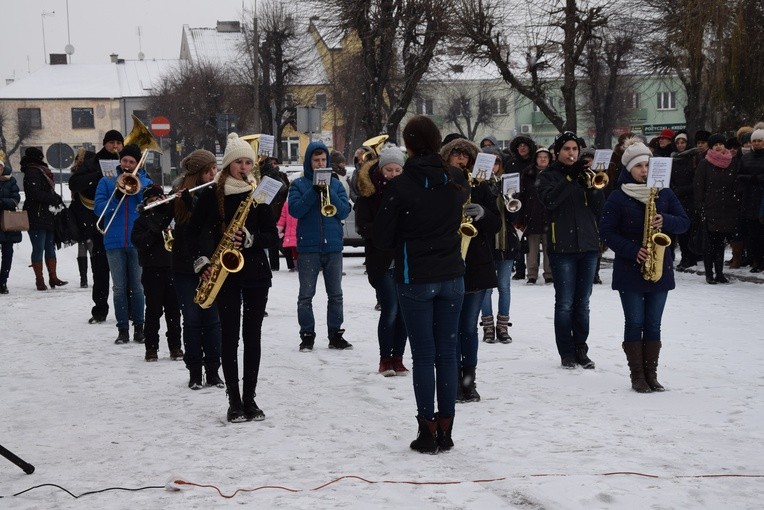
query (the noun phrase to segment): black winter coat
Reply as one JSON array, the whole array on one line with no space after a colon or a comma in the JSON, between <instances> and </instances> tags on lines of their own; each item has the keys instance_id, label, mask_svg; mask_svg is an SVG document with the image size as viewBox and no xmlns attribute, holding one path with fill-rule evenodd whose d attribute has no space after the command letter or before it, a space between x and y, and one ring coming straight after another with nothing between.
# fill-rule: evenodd
<instances>
[{"instance_id":1,"label":"black winter coat","mask_svg":"<svg viewBox=\"0 0 764 510\"><path fill-rule=\"evenodd\" d=\"M524 169L520 176L521 180L521 192L517 195L523 204L519 213L522 219L522 222L525 227L524 235L539 235L546 232L546 209L539 196L535 183L540 173L535 165L530 165Z\"/></svg>"},{"instance_id":2,"label":"black winter coat","mask_svg":"<svg viewBox=\"0 0 764 510\"><path fill-rule=\"evenodd\" d=\"M404 163L404 172L386 185L382 197L382 204L375 218L373 236L375 245L380 249L395 250L395 275L398 282L406 284L431 283L444 281L464 276L465 266L460 253L460 237L458 229L462 219L462 209L469 196L469 186L460 170L446 165L438 154L412 156Z\"/></svg>"},{"instance_id":3,"label":"black winter coat","mask_svg":"<svg viewBox=\"0 0 764 510\"><path fill-rule=\"evenodd\" d=\"M29 216L30 230L54 230L54 213L51 209L62 205L63 201L59 195L55 193L51 179L45 174L46 165L38 163L24 162L22 158L22 166L21 171L24 175L24 184L25 198L23 209L27 211Z\"/></svg>"},{"instance_id":4,"label":"black winter coat","mask_svg":"<svg viewBox=\"0 0 764 510\"><path fill-rule=\"evenodd\" d=\"M672 167L670 183L670 187L680 202L682 206L688 215L693 214L695 209L694 202L694 188L693 184L696 164L696 156L699 152L697 148L678 153L672 154Z\"/></svg>"},{"instance_id":5,"label":"black winter coat","mask_svg":"<svg viewBox=\"0 0 764 510\"><path fill-rule=\"evenodd\" d=\"M11 176L11 167L3 166L0 167L3 171L0 177L0 211L6 210L15 211L20 201L20 191L16 179ZM17 243L21 242L22 238L21 232L6 232L0 231L0 243L7 243L5 242Z\"/></svg>"},{"instance_id":6,"label":"black winter coat","mask_svg":"<svg viewBox=\"0 0 764 510\"><path fill-rule=\"evenodd\" d=\"M164 204L141 213L134 224L131 235L132 244L136 249L141 267L146 268L165 268L170 269L172 265L172 253L167 251L164 246L163 232L171 223L173 218L170 204Z\"/></svg>"},{"instance_id":7,"label":"black winter coat","mask_svg":"<svg viewBox=\"0 0 764 510\"><path fill-rule=\"evenodd\" d=\"M587 188L576 178L571 175L582 164L578 161L571 167L556 161L551 167L538 175L536 186L540 199L546 208L549 227L547 233L548 246L550 253L580 253L599 250L598 222L604 203L604 193L594 188Z\"/></svg>"},{"instance_id":8,"label":"black winter coat","mask_svg":"<svg viewBox=\"0 0 764 510\"><path fill-rule=\"evenodd\" d=\"M498 287L498 281L494 261L495 236L499 230L501 223L495 197L491 191L487 182L483 182L471 188L471 203L482 205L485 213L481 219L473 222L478 234L470 241L465 260L466 268L464 278L465 292L473 292Z\"/></svg>"},{"instance_id":9,"label":"black winter coat","mask_svg":"<svg viewBox=\"0 0 764 510\"><path fill-rule=\"evenodd\" d=\"M229 274L224 285L233 284L243 287L270 287L272 276L269 263L264 250L278 246L278 234L272 210L269 206L258 206L250 210L244 225L254 239L253 246L241 249L244 259L244 266L240 272ZM211 258L221 239L224 229L231 221L240 204L246 198L247 193L232 194L224 197L225 226L219 217L216 193L218 185L216 184L201 192L191 215L186 232L189 250L194 259L202 256Z\"/></svg>"},{"instance_id":10,"label":"black winter coat","mask_svg":"<svg viewBox=\"0 0 764 510\"><path fill-rule=\"evenodd\" d=\"M695 207L699 215L706 220L707 227L710 232L731 233L738 229L739 201L735 194L735 183L738 171L738 165L734 159L726 169L716 167L707 159L703 159L699 164L696 170L694 180L694 189Z\"/></svg>"},{"instance_id":11,"label":"black winter coat","mask_svg":"<svg viewBox=\"0 0 764 510\"><path fill-rule=\"evenodd\" d=\"M383 275L390 267L394 258L394 251L390 249L381 249L376 246L373 239L374 223L381 204L383 190L387 182L378 171L378 160L373 160L363 164L354 174L358 174L357 183L358 194L355 205L355 222L356 230L364 240L366 260L366 270L369 282L374 287Z\"/></svg>"},{"instance_id":12,"label":"black winter coat","mask_svg":"<svg viewBox=\"0 0 764 510\"><path fill-rule=\"evenodd\" d=\"M754 150L742 155L742 163L737 178L736 186L742 201L740 210L742 218L748 220L757 220L760 206L762 202L762 195L764 191L764 149Z\"/></svg>"},{"instance_id":13,"label":"black winter coat","mask_svg":"<svg viewBox=\"0 0 764 510\"><path fill-rule=\"evenodd\" d=\"M78 226L78 240L82 241L102 235L96 230L96 222L97 218L92 209L85 206L83 202L91 204L94 200L98 183L103 176L99 161L104 160L116 160L119 156L103 148L98 153L86 155L85 160L80 168L72 174L68 182L72 197L70 208L70 213L74 215Z\"/></svg>"}]
</instances>

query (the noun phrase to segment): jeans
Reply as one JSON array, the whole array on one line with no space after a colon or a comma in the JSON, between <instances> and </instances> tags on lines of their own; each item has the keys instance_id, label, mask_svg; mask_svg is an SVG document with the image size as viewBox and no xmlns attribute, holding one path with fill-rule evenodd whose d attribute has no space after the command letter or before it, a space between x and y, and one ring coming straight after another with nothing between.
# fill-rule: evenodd
<instances>
[{"instance_id":1,"label":"jeans","mask_svg":"<svg viewBox=\"0 0 764 510\"><path fill-rule=\"evenodd\" d=\"M510 285L511 283L514 259L508 260L495 260L495 264L498 280L498 300L497 315L509 316L511 300L511 290ZM493 316L492 305L492 289L486 289L484 298L482 302L482 316Z\"/></svg>"},{"instance_id":2,"label":"jeans","mask_svg":"<svg viewBox=\"0 0 764 510\"><path fill-rule=\"evenodd\" d=\"M478 358L478 348L479 344L478 335L478 323L481 307L487 294L486 290L483 290L475 292L465 293L459 317L459 341L457 344L457 356L458 366L463 369L473 369L477 366Z\"/></svg>"},{"instance_id":3,"label":"jeans","mask_svg":"<svg viewBox=\"0 0 764 510\"><path fill-rule=\"evenodd\" d=\"M381 278L374 282L377 300L381 307L378 325L378 339L381 358L394 357L402 357L405 351L407 333L402 313L400 309L396 286L393 274L394 269L388 269Z\"/></svg>"},{"instance_id":4,"label":"jeans","mask_svg":"<svg viewBox=\"0 0 764 510\"><path fill-rule=\"evenodd\" d=\"M31 262L43 262L43 259L56 259L55 237L53 230L40 229L28 230L28 232L32 246Z\"/></svg>"},{"instance_id":5,"label":"jeans","mask_svg":"<svg viewBox=\"0 0 764 510\"><path fill-rule=\"evenodd\" d=\"M108 249L106 253L113 283L113 301L118 330L126 330L129 326L129 316L131 312L134 325L144 325L144 295L141 280L141 266L139 265L137 252L135 248ZM128 299L130 303L130 312L128 312Z\"/></svg>"},{"instance_id":6,"label":"jeans","mask_svg":"<svg viewBox=\"0 0 764 510\"><path fill-rule=\"evenodd\" d=\"M221 358L221 342L222 336L217 304L213 303L211 307L204 309L194 302L194 298L199 279L195 274L173 273L175 287L183 319L182 335L185 349L184 358L185 365L189 370L200 369L201 365L219 367Z\"/></svg>"},{"instance_id":7,"label":"jeans","mask_svg":"<svg viewBox=\"0 0 764 510\"><path fill-rule=\"evenodd\" d=\"M297 309L298 321L300 328L300 332L315 332L315 322L312 305L312 300L316 292L316 286L319 272L323 272L323 277L328 299L327 310L327 321L328 333L330 337L341 328L344 320L343 313L343 297L341 284L342 280L342 253L300 253L298 267L299 287Z\"/></svg>"},{"instance_id":8,"label":"jeans","mask_svg":"<svg viewBox=\"0 0 764 510\"><path fill-rule=\"evenodd\" d=\"M555 297L555 305L554 324L557 348L561 358L574 357L577 346L586 344L589 333L589 300L591 295L598 254L598 250L579 253L550 253L550 262L554 279Z\"/></svg>"},{"instance_id":9,"label":"jeans","mask_svg":"<svg viewBox=\"0 0 764 510\"><path fill-rule=\"evenodd\" d=\"M432 419L435 413L434 400L437 385L438 412L443 416L454 416L457 380L457 370L456 349L459 320L459 314L454 312L461 309L464 296L464 279L460 277L441 282L421 284L397 284L399 300L409 338L413 361L413 383L418 415L426 419Z\"/></svg>"},{"instance_id":10,"label":"jeans","mask_svg":"<svg viewBox=\"0 0 764 510\"><path fill-rule=\"evenodd\" d=\"M662 314L667 300L668 291L651 292L647 293L619 291L621 301L625 319L624 334L624 342L660 341L661 337L660 331Z\"/></svg>"},{"instance_id":11,"label":"jeans","mask_svg":"<svg viewBox=\"0 0 764 510\"><path fill-rule=\"evenodd\" d=\"M6 284L8 279L12 263L13 254L14 250L13 243L14 242L9 241L0 243L1 249L0 276L0 284Z\"/></svg>"}]
</instances>

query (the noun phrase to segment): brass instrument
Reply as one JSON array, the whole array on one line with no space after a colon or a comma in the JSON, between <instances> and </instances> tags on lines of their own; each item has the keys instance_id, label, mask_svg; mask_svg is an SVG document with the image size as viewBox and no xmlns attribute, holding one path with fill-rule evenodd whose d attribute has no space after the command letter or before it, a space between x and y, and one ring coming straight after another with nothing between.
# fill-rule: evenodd
<instances>
[{"instance_id":1,"label":"brass instrument","mask_svg":"<svg viewBox=\"0 0 764 510\"><path fill-rule=\"evenodd\" d=\"M607 186L609 182L609 178L604 168L599 165L596 171L588 167L584 168L584 171L580 174L584 184L587 188L602 189Z\"/></svg>"},{"instance_id":2,"label":"brass instrument","mask_svg":"<svg viewBox=\"0 0 764 510\"><path fill-rule=\"evenodd\" d=\"M389 137L388 135L384 134L366 140L361 148L364 152L358 157L360 165L379 157L380 150Z\"/></svg>"},{"instance_id":3,"label":"brass instrument","mask_svg":"<svg viewBox=\"0 0 764 510\"><path fill-rule=\"evenodd\" d=\"M652 221L657 213L655 203L658 193L658 188L650 188L650 195L646 205L642 246L647 249L648 254L647 258L643 264L642 269L643 278L648 281L655 282L659 281L662 277L664 254L666 247L671 245L671 238L665 234L661 233L659 229L652 227Z\"/></svg>"},{"instance_id":4,"label":"brass instrument","mask_svg":"<svg viewBox=\"0 0 764 510\"><path fill-rule=\"evenodd\" d=\"M472 217L465 214L467 205L471 204L471 189L470 192L470 196L463 206L463 212L462 221L459 227L458 231L461 237L461 243L460 250L463 261L467 259L466 258L470 242L473 238L477 236L478 232L477 228L473 224L474 221ZM478 186L483 179L473 179L470 172L465 169L467 173L467 179L471 188Z\"/></svg>"},{"instance_id":5,"label":"brass instrument","mask_svg":"<svg viewBox=\"0 0 764 510\"><path fill-rule=\"evenodd\" d=\"M165 250L172 253L174 238L173 231L171 227L167 227L162 231L163 243Z\"/></svg>"},{"instance_id":6,"label":"brass instrument","mask_svg":"<svg viewBox=\"0 0 764 510\"><path fill-rule=\"evenodd\" d=\"M136 144L142 151L147 150L162 153L161 147L160 146L148 128L133 114L132 116L133 126L129 134L125 136L123 145Z\"/></svg>"},{"instance_id":7,"label":"brass instrument","mask_svg":"<svg viewBox=\"0 0 764 510\"><path fill-rule=\"evenodd\" d=\"M321 185L320 200L321 206L320 210L322 215L326 217L331 217L335 216L337 211L336 206L332 205L330 199L329 186L326 184Z\"/></svg>"},{"instance_id":8,"label":"brass instrument","mask_svg":"<svg viewBox=\"0 0 764 510\"><path fill-rule=\"evenodd\" d=\"M249 212L259 203L254 195L254 191L257 186L257 182L254 177L250 175L250 182L252 190L240 204L225 231L215 251L210 258L210 278L201 281L197 287L194 302L204 309L209 308L213 303L228 274L238 272L244 267L244 259L242 253L234 246L235 234L244 227Z\"/></svg>"}]
</instances>

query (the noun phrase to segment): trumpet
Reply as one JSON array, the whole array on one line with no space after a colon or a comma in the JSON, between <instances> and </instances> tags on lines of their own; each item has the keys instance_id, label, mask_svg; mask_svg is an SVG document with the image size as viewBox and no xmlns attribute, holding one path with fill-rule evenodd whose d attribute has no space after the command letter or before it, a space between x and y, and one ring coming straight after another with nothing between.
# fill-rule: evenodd
<instances>
[{"instance_id":1,"label":"trumpet","mask_svg":"<svg viewBox=\"0 0 764 510\"><path fill-rule=\"evenodd\" d=\"M132 173L122 173L117 179L114 190L107 203L103 211L96 221L96 229L104 236L118 213L120 207L124 201L126 196L138 194L142 186L137 174L140 169L144 164L148 155L149 149L145 149L135 169ZM108 209L108 205L116 194L117 190L122 191L122 196L116 206L109 221L103 229L100 225Z\"/></svg>"},{"instance_id":2,"label":"trumpet","mask_svg":"<svg viewBox=\"0 0 764 510\"><path fill-rule=\"evenodd\" d=\"M332 217L336 215L337 211L336 206L332 205L330 199L330 195L328 186L325 183L320 185L321 189L320 196L320 200L321 206L320 210L322 215L326 217Z\"/></svg>"},{"instance_id":3,"label":"trumpet","mask_svg":"<svg viewBox=\"0 0 764 510\"><path fill-rule=\"evenodd\" d=\"M509 190L509 192L503 195L505 208L508 212L512 213L516 212L520 210L522 206L521 200L514 198L514 190Z\"/></svg>"},{"instance_id":4,"label":"trumpet","mask_svg":"<svg viewBox=\"0 0 764 510\"><path fill-rule=\"evenodd\" d=\"M603 167L598 167L596 171L588 167L580 174L584 184L587 188L602 189L607 186L609 182L609 178Z\"/></svg>"}]
</instances>

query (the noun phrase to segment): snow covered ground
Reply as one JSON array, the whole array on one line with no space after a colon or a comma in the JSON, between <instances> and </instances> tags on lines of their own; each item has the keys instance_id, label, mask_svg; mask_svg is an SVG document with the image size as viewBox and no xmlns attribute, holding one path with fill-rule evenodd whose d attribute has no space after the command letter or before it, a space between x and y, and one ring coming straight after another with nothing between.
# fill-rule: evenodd
<instances>
[{"instance_id":1,"label":"snow covered ground","mask_svg":"<svg viewBox=\"0 0 764 510\"><path fill-rule=\"evenodd\" d=\"M263 334L264 351L257 400L267 415L266 421L230 425L225 421L226 399L223 389L188 390L184 363L171 361L163 342L158 363L144 363L142 344L114 345L116 330L113 314L105 324L89 325L90 290L77 287L76 246L59 251L59 276L71 282L66 288L35 292L27 236L17 248L7 296L0 296L0 344L4 358L0 375L0 443L36 467L30 476L0 457L0 508L246 508L547 509L616 509L761 508L764 491L764 444L762 299L764 286L747 281L709 287L698 274L677 274L678 288L670 293L663 328L664 345L658 377L669 391L661 394L636 394L630 387L625 357L621 350L622 312L606 266L593 294L590 354L598 366L594 371L560 369L553 336L553 286L512 283L512 345L481 344L477 380L482 402L457 405L453 451L432 456L415 453L408 448L417 431L411 377L384 378L378 375L375 299L363 273L362 258L346 257L344 278L346 337L356 348L343 353L325 348L325 296L321 283L315 305L319 336L314 353L299 353L296 317L297 274L283 270L275 274ZM75 494L114 487L163 487L170 478L217 486L227 496L239 489L257 489L225 500L212 488L188 487L178 493L158 488L136 492L108 491L75 499L59 489L44 486L16 497L10 495L39 484L58 484ZM749 276L745 269L729 273Z\"/></svg>"}]
</instances>

